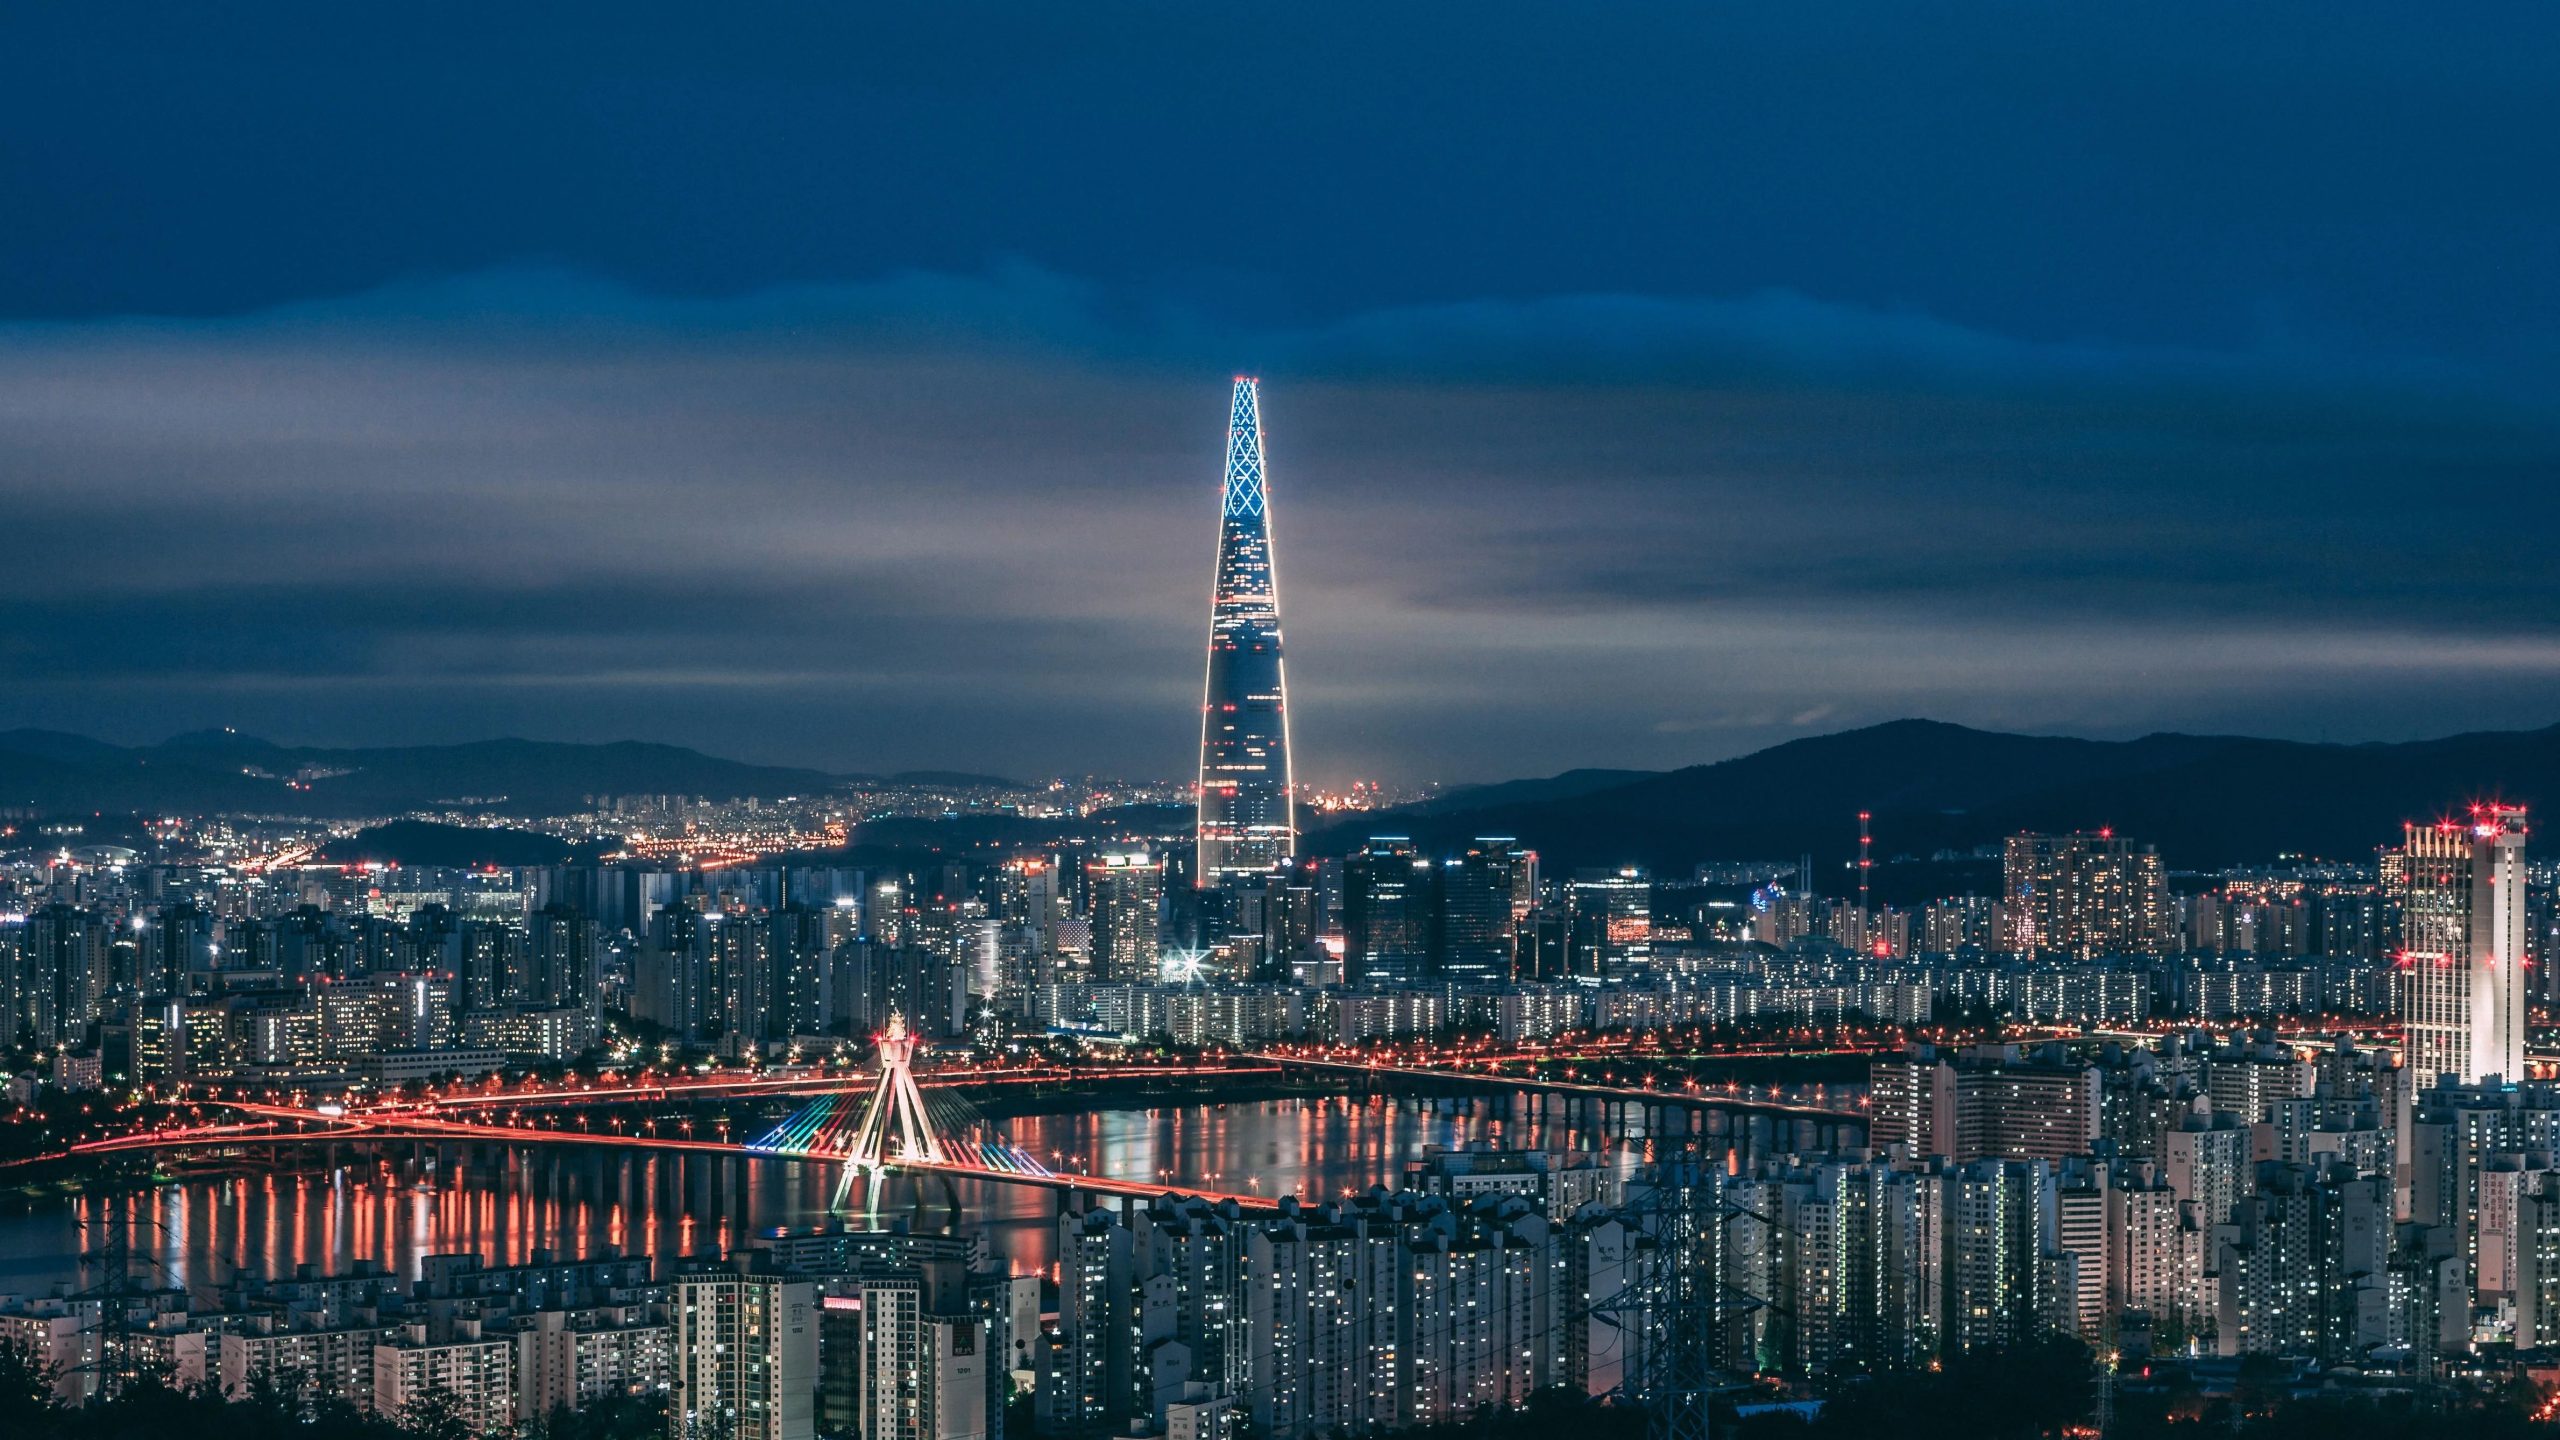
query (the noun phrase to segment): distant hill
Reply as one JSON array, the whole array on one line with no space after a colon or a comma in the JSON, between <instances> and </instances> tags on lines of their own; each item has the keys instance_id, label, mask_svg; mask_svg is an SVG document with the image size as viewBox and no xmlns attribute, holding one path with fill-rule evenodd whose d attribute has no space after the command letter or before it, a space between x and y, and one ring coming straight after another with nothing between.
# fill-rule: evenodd
<instances>
[{"instance_id":1,"label":"distant hill","mask_svg":"<svg viewBox=\"0 0 2560 1440\"><path fill-rule=\"evenodd\" d=\"M922 786L939 786L964 789L1021 790L1031 788L1019 782L997 776L973 772L938 770L897 771L885 778L899 784ZM850 779L870 777L844 777Z\"/></svg>"},{"instance_id":2,"label":"distant hill","mask_svg":"<svg viewBox=\"0 0 2560 1440\"><path fill-rule=\"evenodd\" d=\"M1793 742L1729 761L1540 795L1534 783L1484 788L1495 803L1465 805L1466 793L1329 827L1307 838L1311 853L1344 853L1374 834L1409 834L1428 849L1450 852L1480 833L1516 836L1555 868L1639 863L1676 875L1702 859L1780 859L1808 853L1827 871L1854 856L1857 811L1871 810L1878 858L1973 848L2021 831L2107 828L2157 844L2173 869L2266 860L2285 852L2358 860L2398 838L2403 820L2431 820L2480 798L2560 806L2560 727L2524 732L2484 732L2410 743L2318 744L2239 737L2160 734L2119 742L1993 733L1925 720L1905 720Z\"/></svg>"},{"instance_id":3,"label":"distant hill","mask_svg":"<svg viewBox=\"0 0 2560 1440\"><path fill-rule=\"evenodd\" d=\"M344 865L366 861L417 867L537 866L565 863L573 856L573 845L556 837L518 829L458 826L426 821L402 820L368 828L325 845L319 859Z\"/></svg>"},{"instance_id":4,"label":"distant hill","mask_svg":"<svg viewBox=\"0 0 2560 1440\"><path fill-rule=\"evenodd\" d=\"M1401 809L1400 814L1441 814L1571 798L1658 777L1663 772L1586 768L1567 771L1555 776L1460 787Z\"/></svg>"},{"instance_id":5,"label":"distant hill","mask_svg":"<svg viewBox=\"0 0 2560 1440\"><path fill-rule=\"evenodd\" d=\"M425 808L505 802L503 808L530 813L564 813L579 808L589 794L694 794L717 800L819 794L863 777L728 761L676 746L643 743L567 744L505 739L457 745L352 749L287 747L225 731L197 732L153 746L121 747L48 730L0 731L0 804L58 810L261 813L358 817Z\"/></svg>"}]
</instances>

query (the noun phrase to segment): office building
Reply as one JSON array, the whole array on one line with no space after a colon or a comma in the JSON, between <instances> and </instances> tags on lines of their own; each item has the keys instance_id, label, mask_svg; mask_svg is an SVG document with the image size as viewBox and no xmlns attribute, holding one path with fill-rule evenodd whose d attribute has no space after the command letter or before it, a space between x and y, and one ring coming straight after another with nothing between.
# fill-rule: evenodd
<instances>
[{"instance_id":1,"label":"office building","mask_svg":"<svg viewBox=\"0 0 2560 1440\"><path fill-rule=\"evenodd\" d=\"M1643 871L1631 866L1612 870L1582 870L1566 885L1570 929L1567 967L1570 974L1585 981L1620 979L1651 956L1651 883Z\"/></svg>"},{"instance_id":2,"label":"office building","mask_svg":"<svg viewBox=\"0 0 2560 1440\"><path fill-rule=\"evenodd\" d=\"M1375 837L1343 862L1343 982L1354 987L1385 988L1419 984L1430 975L1437 896L1434 869L1404 837Z\"/></svg>"},{"instance_id":3,"label":"office building","mask_svg":"<svg viewBox=\"0 0 2560 1440\"><path fill-rule=\"evenodd\" d=\"M1479 837L1461 857L1442 862L1439 875L1438 969L1447 979L1469 983L1502 983L1514 978L1518 922L1534 902L1536 856L1508 837Z\"/></svg>"}]
</instances>

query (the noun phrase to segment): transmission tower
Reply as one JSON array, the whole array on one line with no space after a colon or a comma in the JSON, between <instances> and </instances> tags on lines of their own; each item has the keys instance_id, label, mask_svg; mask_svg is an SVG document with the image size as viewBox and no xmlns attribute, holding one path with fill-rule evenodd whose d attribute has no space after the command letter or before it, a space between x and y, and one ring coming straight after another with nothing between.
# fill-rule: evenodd
<instances>
[{"instance_id":1,"label":"transmission tower","mask_svg":"<svg viewBox=\"0 0 2560 1440\"><path fill-rule=\"evenodd\" d=\"M2115 1394L2119 1359L2119 1318L2111 1305L2107 1311L2097 1355L2098 1370L2093 1421L2098 1440L2104 1440L2113 1428Z\"/></svg>"},{"instance_id":2,"label":"transmission tower","mask_svg":"<svg viewBox=\"0 0 2560 1440\"><path fill-rule=\"evenodd\" d=\"M1727 1246L1722 1228L1730 1221L1747 1218L1778 1229L1768 1218L1731 1203L1708 1185L1707 1159L1696 1146L1685 1146L1657 1158L1640 1199L1623 1210L1637 1228L1624 1262L1619 1293L1590 1307L1594 1314L1614 1315L1628 1352L1615 1398L1645 1409L1649 1440L1709 1440L1709 1404L1714 1391L1715 1341L1724 1318L1764 1308L1767 1300L1742 1292L1723 1279Z\"/></svg>"},{"instance_id":3,"label":"transmission tower","mask_svg":"<svg viewBox=\"0 0 2560 1440\"><path fill-rule=\"evenodd\" d=\"M1858 840L1859 849L1858 862L1859 908L1862 928L1871 922L1870 882L1873 864L1871 852L1872 839L1870 826L1871 812L1862 810L1858 814L1859 833Z\"/></svg>"},{"instance_id":4,"label":"transmission tower","mask_svg":"<svg viewBox=\"0 0 2560 1440\"><path fill-rule=\"evenodd\" d=\"M131 1242L131 1228L138 1223L160 1228L157 1216L81 1215L78 1223L84 1238L79 1257L83 1279L90 1283L70 1298L76 1306L93 1311L81 1324L87 1351L73 1370L91 1375L97 1400L112 1399L141 1372L133 1340L131 1313L135 1302L151 1291L135 1286L136 1260L162 1282L150 1289L166 1289L166 1270L157 1256L146 1252L137 1257Z\"/></svg>"}]
</instances>

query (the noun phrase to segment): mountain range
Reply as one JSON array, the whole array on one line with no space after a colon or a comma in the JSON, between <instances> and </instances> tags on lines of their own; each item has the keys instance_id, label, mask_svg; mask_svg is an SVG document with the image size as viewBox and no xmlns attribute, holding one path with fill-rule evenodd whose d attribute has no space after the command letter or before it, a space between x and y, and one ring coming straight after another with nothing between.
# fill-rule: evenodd
<instances>
[{"instance_id":1,"label":"mountain range","mask_svg":"<svg viewBox=\"0 0 2560 1440\"><path fill-rule=\"evenodd\" d=\"M570 813L592 795L673 794L722 800L816 794L853 784L888 782L1012 785L998 778L939 772L909 772L883 777L741 763L674 746L636 742L571 744L502 739L454 745L346 749L284 746L225 730L195 732L152 746L124 747L62 732L22 729L0 733L0 805L48 811L86 810L173 813L247 813L355 817L495 802L517 813Z\"/></svg>"},{"instance_id":2,"label":"mountain range","mask_svg":"<svg viewBox=\"0 0 2560 1440\"><path fill-rule=\"evenodd\" d=\"M1991 845L2017 832L2107 828L2157 845L2171 868L2210 867L2298 854L2361 860L2398 838L2402 821L2430 821L2481 800L2560 805L2560 729L2472 733L2416 742L2336 744L2170 733L2113 741L1998 733L1914 718L1795 741L1731 760L1665 772L1588 769L1451 791L1424 803L1313 827L1301 848L1312 854L1343 854L1379 834L1407 835L1429 854L1454 854L1476 835L1509 835L1538 850L1551 871L1637 863L1676 876L1701 860L1788 860L1807 854L1827 870L1855 857L1858 812L1869 811L1882 868ZM181 736L158 745L127 748L57 731L0 731L0 805L54 812L251 813L362 817L497 801L513 813L570 813L592 795L655 794L776 798L877 782L1009 784L993 777L928 771L879 776L746 764L657 743L566 744L507 739L458 745L353 749L287 747L221 730ZM915 820L868 838L914 845L1046 843L1054 829L998 820L976 826ZM1178 813L1119 817L1144 832L1179 827Z\"/></svg>"},{"instance_id":3,"label":"mountain range","mask_svg":"<svg viewBox=\"0 0 2560 1440\"><path fill-rule=\"evenodd\" d=\"M1452 792L1424 805L1380 812L1315 830L1303 847L1316 854L1343 854L1379 834L1409 835L1426 853L1452 854L1477 835L1508 835L1537 850L1550 869L1641 863L1661 874L1685 874L1696 861L1812 858L1827 870L1855 857L1858 812L1870 811L1879 861L1984 847L2020 831L2113 830L2157 845L2172 869L2267 861L2283 853L2363 860L2379 845L2398 842L2403 821L2431 821L2485 799L2560 804L2560 729L2475 733L2407 743L2324 744L2230 736L2159 734L2119 742L2007 734L1912 718L1788 743L1740 758L1665 772L1586 771Z\"/></svg>"}]
</instances>

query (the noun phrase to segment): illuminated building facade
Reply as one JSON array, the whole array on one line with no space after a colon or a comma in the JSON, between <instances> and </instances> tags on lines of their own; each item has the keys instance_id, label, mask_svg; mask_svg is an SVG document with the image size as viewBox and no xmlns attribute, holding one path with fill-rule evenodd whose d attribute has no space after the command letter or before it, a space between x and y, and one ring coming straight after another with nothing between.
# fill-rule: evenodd
<instances>
[{"instance_id":1,"label":"illuminated building facade","mask_svg":"<svg viewBox=\"0 0 2560 1440\"><path fill-rule=\"evenodd\" d=\"M2103 831L2093 834L2011 836L2007 844L2004 868L2004 898L2009 928L2008 947L2022 954L2063 954L2084 960L2113 956L2156 955L2164 951L2169 935L2166 878L2155 849Z\"/></svg>"},{"instance_id":2,"label":"illuminated building facade","mask_svg":"<svg viewBox=\"0 0 2560 1440\"><path fill-rule=\"evenodd\" d=\"M1385 989L1420 984L1429 979L1435 901L1433 868L1404 837L1373 837L1366 847L1345 859L1343 890L1344 983Z\"/></svg>"},{"instance_id":3,"label":"illuminated building facade","mask_svg":"<svg viewBox=\"0 0 2560 1440\"><path fill-rule=\"evenodd\" d=\"M1468 982L1506 983L1513 979L1519 919L1534 901L1536 856L1507 837L1479 837L1462 857L1443 862L1440 880L1440 971L1449 978Z\"/></svg>"},{"instance_id":4,"label":"illuminated building facade","mask_svg":"<svg viewBox=\"0 0 2560 1440\"><path fill-rule=\"evenodd\" d=\"M1294 803L1276 579L1270 540L1256 380L1239 377L1234 387L1205 686L1198 798L1196 886L1213 889L1234 877L1263 875L1294 858Z\"/></svg>"},{"instance_id":5,"label":"illuminated building facade","mask_svg":"<svg viewBox=\"0 0 2560 1440\"><path fill-rule=\"evenodd\" d=\"M1162 863L1145 851L1104 853L1087 860L1085 868L1091 899L1091 976L1099 981L1151 981L1158 978Z\"/></svg>"},{"instance_id":6,"label":"illuminated building facade","mask_svg":"<svg viewBox=\"0 0 2560 1440\"><path fill-rule=\"evenodd\" d=\"M1575 977L1589 982L1626 975L1631 967L1641 966L1651 955L1651 881L1641 869L1626 867L1579 871L1566 886L1572 933L1568 967Z\"/></svg>"},{"instance_id":7,"label":"illuminated building facade","mask_svg":"<svg viewBox=\"0 0 2560 1440\"><path fill-rule=\"evenodd\" d=\"M2409 1070L2422 1085L2448 1074L2469 1085L2493 1075L2511 1082L2524 1078L2528 1000L2526 980L2525 812L2521 807L2475 806L2469 825L2448 821L2432 826L2410 826L2396 873L2402 887L2403 941L2399 961L2407 973L2405 997Z\"/></svg>"}]
</instances>

